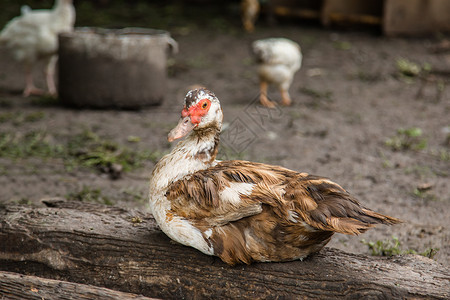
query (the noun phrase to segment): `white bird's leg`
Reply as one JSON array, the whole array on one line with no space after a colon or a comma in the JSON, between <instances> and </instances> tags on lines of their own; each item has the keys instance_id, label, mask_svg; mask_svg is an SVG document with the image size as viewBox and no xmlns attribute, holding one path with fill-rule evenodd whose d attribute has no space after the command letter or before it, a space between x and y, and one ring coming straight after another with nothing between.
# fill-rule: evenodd
<instances>
[{"instance_id":1,"label":"white bird's leg","mask_svg":"<svg viewBox=\"0 0 450 300\"><path fill-rule=\"evenodd\" d=\"M26 63L25 65L25 69L26 85L22 96L27 97L31 95L42 95L44 92L42 90L35 87L33 79L33 73L32 75L33 69L33 65L30 63Z\"/></svg>"},{"instance_id":2,"label":"white bird's leg","mask_svg":"<svg viewBox=\"0 0 450 300\"><path fill-rule=\"evenodd\" d=\"M273 108L275 107L275 103L274 103L267 98L267 91L268 83L262 80L260 82L260 101L262 105L266 107Z\"/></svg>"},{"instance_id":3,"label":"white bird's leg","mask_svg":"<svg viewBox=\"0 0 450 300\"><path fill-rule=\"evenodd\" d=\"M55 81L55 73L57 58L57 56L53 55L49 60L46 68L45 73L48 91L49 91L50 95L55 96L57 95L57 91Z\"/></svg>"},{"instance_id":4,"label":"white bird's leg","mask_svg":"<svg viewBox=\"0 0 450 300\"><path fill-rule=\"evenodd\" d=\"M292 101L291 100L290 96L288 91L286 90L281 89L280 91L282 99L281 104L284 106L290 106Z\"/></svg>"}]
</instances>

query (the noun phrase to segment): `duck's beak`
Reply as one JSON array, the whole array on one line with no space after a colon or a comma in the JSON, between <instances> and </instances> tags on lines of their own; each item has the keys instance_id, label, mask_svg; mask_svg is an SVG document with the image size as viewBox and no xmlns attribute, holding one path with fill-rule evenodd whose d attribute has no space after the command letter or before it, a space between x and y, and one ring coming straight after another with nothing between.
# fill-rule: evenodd
<instances>
[{"instance_id":1,"label":"duck's beak","mask_svg":"<svg viewBox=\"0 0 450 300\"><path fill-rule=\"evenodd\" d=\"M190 117L191 116L181 117L176 127L170 131L170 132L168 136L168 141L171 142L187 135L188 133L192 131L195 126L191 121Z\"/></svg>"}]
</instances>

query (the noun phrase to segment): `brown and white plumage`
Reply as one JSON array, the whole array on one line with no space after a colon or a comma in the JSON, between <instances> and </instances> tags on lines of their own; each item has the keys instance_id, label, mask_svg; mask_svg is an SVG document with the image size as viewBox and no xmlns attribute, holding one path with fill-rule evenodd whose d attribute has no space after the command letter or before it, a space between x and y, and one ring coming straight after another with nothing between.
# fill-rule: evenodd
<instances>
[{"instance_id":1,"label":"brown and white plumage","mask_svg":"<svg viewBox=\"0 0 450 300\"><path fill-rule=\"evenodd\" d=\"M293 171L282 167L237 160L229 161L220 161L214 160L218 151L219 137L222 121L222 112L219 101L212 92L202 89L189 92L185 99L185 104L179 124L169 134L170 141L186 136L185 140L179 142L172 152L161 159L154 168L150 182L150 209L161 228L169 237L182 244L196 248L206 254L219 256L227 264L245 263L249 264L253 261L282 261L302 259L311 253L318 251L327 243L335 232L347 234L359 234L378 224L396 224L399 220L372 211L361 206L358 201L340 186L326 178Z\"/></svg>"},{"instance_id":2,"label":"brown and white plumage","mask_svg":"<svg viewBox=\"0 0 450 300\"><path fill-rule=\"evenodd\" d=\"M0 34L0 44L4 45L9 48L16 60L24 64L26 76L26 86L23 93L25 97L34 94L41 94L42 92L34 86L32 74L32 69L36 62L40 60L44 61L46 68L45 72L48 91L52 94L56 94L56 88L54 80L55 68L57 58L58 40L58 33L72 31L75 20L75 10L71 0L56 0L54 7L50 10L31 10L26 7L22 9L22 14L8 22Z\"/></svg>"},{"instance_id":3,"label":"brown and white plumage","mask_svg":"<svg viewBox=\"0 0 450 300\"><path fill-rule=\"evenodd\" d=\"M252 42L252 50L258 64L258 71L260 87L260 98L261 104L267 107L273 107L276 105L267 98L267 90L269 83L277 87L281 94L282 99L281 104L287 106L291 105L291 98L288 91L296 72L300 69L302 61L302 56L300 47L297 43L285 38L269 38Z\"/></svg>"}]
</instances>

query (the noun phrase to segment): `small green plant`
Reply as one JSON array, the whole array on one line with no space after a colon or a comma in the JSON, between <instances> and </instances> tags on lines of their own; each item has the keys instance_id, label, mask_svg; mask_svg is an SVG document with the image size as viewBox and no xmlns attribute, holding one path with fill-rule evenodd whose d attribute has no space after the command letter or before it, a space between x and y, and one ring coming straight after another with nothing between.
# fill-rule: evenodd
<instances>
[{"instance_id":1,"label":"small green plant","mask_svg":"<svg viewBox=\"0 0 450 300\"><path fill-rule=\"evenodd\" d=\"M423 256L425 257L429 257L427 258L433 259L435 255L436 255L439 250L439 248L427 248L427 249L420 253L418 254Z\"/></svg>"},{"instance_id":2,"label":"small green plant","mask_svg":"<svg viewBox=\"0 0 450 300\"><path fill-rule=\"evenodd\" d=\"M73 137L68 143L67 151L73 162L85 166L98 168L99 170L108 172L115 165L120 165L124 171L129 171L142 165L143 162L147 160L156 161L159 157L160 152L142 151L134 151L110 140L102 138L93 132L88 130L86 130L81 133Z\"/></svg>"},{"instance_id":3,"label":"small green plant","mask_svg":"<svg viewBox=\"0 0 450 300\"><path fill-rule=\"evenodd\" d=\"M435 150L431 150L430 153L431 155L443 161L450 161L450 151L446 149L437 149L439 150L433 149Z\"/></svg>"},{"instance_id":4,"label":"small green plant","mask_svg":"<svg viewBox=\"0 0 450 300\"><path fill-rule=\"evenodd\" d=\"M399 76L404 82L409 83L413 83L415 78L425 75L431 71L432 69L431 65L428 63L423 63L422 66L416 63L404 58L400 58L396 60L396 64L397 70Z\"/></svg>"},{"instance_id":5,"label":"small green plant","mask_svg":"<svg viewBox=\"0 0 450 300\"><path fill-rule=\"evenodd\" d=\"M32 205L32 201L30 199L22 197L22 198L17 199L13 200L13 202L19 205Z\"/></svg>"},{"instance_id":6,"label":"small green plant","mask_svg":"<svg viewBox=\"0 0 450 300\"><path fill-rule=\"evenodd\" d=\"M379 240L375 242L367 242L363 239L361 242L368 247L371 252L372 257L373 256L390 256L403 254L400 248L400 243L398 239L399 238L393 237L392 240L385 240L383 241Z\"/></svg>"},{"instance_id":7,"label":"small green plant","mask_svg":"<svg viewBox=\"0 0 450 300\"><path fill-rule=\"evenodd\" d=\"M416 254L424 256L432 259L435 256L439 249L437 248L428 248L422 252L418 252L412 249L402 250L401 245L397 237L393 236L391 240L385 240L383 241L379 240L375 242L368 242L363 239L361 242L368 247L371 252L371 256L389 256L409 254Z\"/></svg>"},{"instance_id":8,"label":"small green plant","mask_svg":"<svg viewBox=\"0 0 450 300\"><path fill-rule=\"evenodd\" d=\"M70 137L65 143L56 143L54 138L43 131L32 131L24 134L16 132L0 132L0 157L18 159L34 157L47 158L58 158L63 159L67 168L81 166L95 168L103 172L110 173L119 173L123 171L128 171L140 167L145 161L149 160L155 162L163 154L159 151L139 150L134 150L107 139L101 137L88 129L78 134ZM133 136L133 141L138 141Z\"/></svg>"},{"instance_id":9,"label":"small green plant","mask_svg":"<svg viewBox=\"0 0 450 300\"><path fill-rule=\"evenodd\" d=\"M439 156L442 161L450 161L450 151L444 149L439 152Z\"/></svg>"},{"instance_id":10,"label":"small green plant","mask_svg":"<svg viewBox=\"0 0 450 300\"><path fill-rule=\"evenodd\" d=\"M21 158L36 157L47 158L60 156L63 152L63 148L59 145L52 144L50 138L45 131L32 131L25 134L6 132L0 133L0 157L4 157L16 159Z\"/></svg>"},{"instance_id":11,"label":"small green plant","mask_svg":"<svg viewBox=\"0 0 450 300\"><path fill-rule=\"evenodd\" d=\"M397 130L397 134L393 137L386 140L385 144L395 151L404 150L422 150L427 147L427 143L426 139L421 138L422 136L422 129L415 127L405 129L401 128Z\"/></svg>"},{"instance_id":12,"label":"small green plant","mask_svg":"<svg viewBox=\"0 0 450 300\"><path fill-rule=\"evenodd\" d=\"M419 65L415 63L408 60L409 59L399 58L401 59L397 59L396 63L397 69L400 74L404 76L410 77L414 77L419 75L422 69Z\"/></svg>"},{"instance_id":13,"label":"small green plant","mask_svg":"<svg viewBox=\"0 0 450 300\"><path fill-rule=\"evenodd\" d=\"M51 106L56 106L60 105L59 99L55 97L46 95L36 98L33 98L31 102L33 105L46 107Z\"/></svg>"},{"instance_id":14,"label":"small green plant","mask_svg":"<svg viewBox=\"0 0 450 300\"><path fill-rule=\"evenodd\" d=\"M419 187L415 187L413 191L413 195L424 200L429 201L439 201L439 198L434 194L429 192L428 189L423 189Z\"/></svg>"}]
</instances>

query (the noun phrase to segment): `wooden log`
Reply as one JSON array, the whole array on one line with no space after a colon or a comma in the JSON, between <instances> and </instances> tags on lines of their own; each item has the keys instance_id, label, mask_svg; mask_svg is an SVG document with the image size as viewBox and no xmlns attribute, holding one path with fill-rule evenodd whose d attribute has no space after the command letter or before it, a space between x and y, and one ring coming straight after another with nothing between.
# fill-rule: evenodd
<instances>
[{"instance_id":1,"label":"wooden log","mask_svg":"<svg viewBox=\"0 0 450 300\"><path fill-rule=\"evenodd\" d=\"M151 216L138 211L76 202L53 202L49 208L35 208L19 206L8 206L0 210L0 266L2 270L104 287L125 292L140 294L150 297L195 299L200 298L309 298L334 299L338 297L398 299L406 298L423 299L450 299L450 275L448 269L433 260L415 255L396 256L387 258L351 254L328 248L304 260L284 263L259 263L251 265L228 266L215 257L205 255L194 249L173 243L158 228Z\"/></svg>"},{"instance_id":2,"label":"wooden log","mask_svg":"<svg viewBox=\"0 0 450 300\"><path fill-rule=\"evenodd\" d=\"M16 299L20 300L35 299L84 299L89 300L93 299L112 300L126 300L130 299L137 300L146 300L155 299L133 294L116 291L105 288L63 281L48 279L34 276L30 276L14 273L0 271L0 299Z\"/></svg>"}]
</instances>

